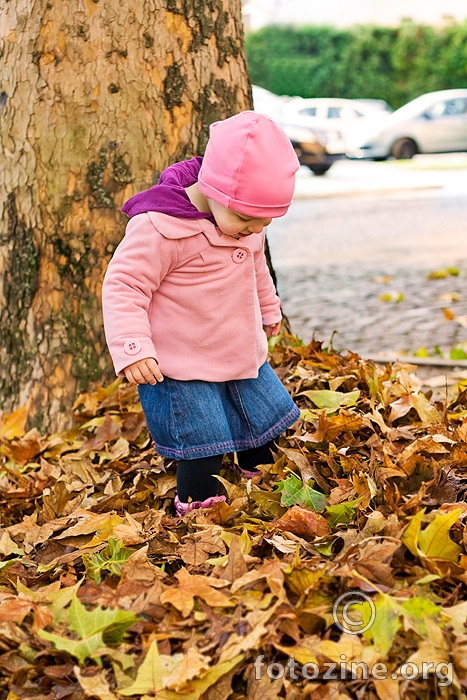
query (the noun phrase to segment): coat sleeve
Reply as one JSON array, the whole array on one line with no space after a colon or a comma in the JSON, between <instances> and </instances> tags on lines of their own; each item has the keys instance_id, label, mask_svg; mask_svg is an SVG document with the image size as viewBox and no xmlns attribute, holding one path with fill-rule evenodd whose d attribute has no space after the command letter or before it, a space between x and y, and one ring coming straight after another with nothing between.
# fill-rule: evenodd
<instances>
[{"instance_id":1,"label":"coat sleeve","mask_svg":"<svg viewBox=\"0 0 467 700\"><path fill-rule=\"evenodd\" d=\"M267 264L264 247L265 235L264 233L260 235L262 243L259 249L254 253L255 257L255 268L258 296L260 304L263 325L275 324L281 320L282 316L281 311L281 301L277 295L271 275Z\"/></svg>"},{"instance_id":2,"label":"coat sleeve","mask_svg":"<svg viewBox=\"0 0 467 700\"><path fill-rule=\"evenodd\" d=\"M147 214L141 214L131 219L127 226L125 237L118 246L109 264L104 280L102 294L102 301L105 335L117 375L123 376L123 369L136 361L150 357L157 359L157 352L152 339L149 318L149 309L153 295L168 272L176 265L177 249L175 242L164 238L155 228Z\"/></svg>"}]
</instances>

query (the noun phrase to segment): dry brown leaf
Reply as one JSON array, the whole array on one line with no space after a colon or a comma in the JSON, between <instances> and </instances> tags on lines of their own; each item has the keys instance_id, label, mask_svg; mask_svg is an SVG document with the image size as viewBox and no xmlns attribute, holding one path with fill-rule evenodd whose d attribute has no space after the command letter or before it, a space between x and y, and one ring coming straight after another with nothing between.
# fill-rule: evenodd
<instances>
[{"instance_id":1,"label":"dry brown leaf","mask_svg":"<svg viewBox=\"0 0 467 700\"><path fill-rule=\"evenodd\" d=\"M299 506L293 506L282 516L276 521L275 525L279 530L284 531L291 532L299 536L306 537L321 537L330 533L329 527L325 518L318 513Z\"/></svg>"},{"instance_id":2,"label":"dry brown leaf","mask_svg":"<svg viewBox=\"0 0 467 700\"><path fill-rule=\"evenodd\" d=\"M179 548L179 552L182 559L185 564L199 565L204 563L212 554L219 554L224 555L226 552L225 544L221 538L222 529L217 526L213 525L209 528L196 533L191 533L183 538L183 543Z\"/></svg>"},{"instance_id":3,"label":"dry brown leaf","mask_svg":"<svg viewBox=\"0 0 467 700\"><path fill-rule=\"evenodd\" d=\"M107 673L104 669L92 675L85 675L78 665L74 667L74 672L86 697L95 698L96 696L100 700L118 700L118 698L110 689L109 683L106 677Z\"/></svg>"},{"instance_id":4,"label":"dry brown leaf","mask_svg":"<svg viewBox=\"0 0 467 700\"><path fill-rule=\"evenodd\" d=\"M214 589L226 587L230 582L223 579L216 579L199 575L190 575L187 569L183 568L175 574L179 584L164 592L161 597L161 603L171 603L176 609L180 611L183 617L187 617L193 609L195 602L195 598L199 598L212 607L231 607L235 605L228 597L225 593Z\"/></svg>"},{"instance_id":5,"label":"dry brown leaf","mask_svg":"<svg viewBox=\"0 0 467 700\"><path fill-rule=\"evenodd\" d=\"M226 565L222 571L222 576L231 583L232 583L246 573L248 569L242 550L240 542L240 538L238 535L234 535L231 541Z\"/></svg>"},{"instance_id":6,"label":"dry brown leaf","mask_svg":"<svg viewBox=\"0 0 467 700\"><path fill-rule=\"evenodd\" d=\"M184 653L182 662L172 672L165 676L163 682L165 688L171 689L177 691L181 691L189 685L189 681L198 677L204 673L209 669L211 659L200 653L197 649L190 648Z\"/></svg>"}]
</instances>

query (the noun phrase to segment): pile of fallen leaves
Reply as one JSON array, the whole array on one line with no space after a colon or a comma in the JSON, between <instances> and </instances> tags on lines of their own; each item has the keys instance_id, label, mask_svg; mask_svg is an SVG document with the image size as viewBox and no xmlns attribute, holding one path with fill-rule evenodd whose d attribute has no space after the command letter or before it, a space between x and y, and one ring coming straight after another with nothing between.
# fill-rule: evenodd
<instances>
[{"instance_id":1,"label":"pile of fallen leaves","mask_svg":"<svg viewBox=\"0 0 467 700\"><path fill-rule=\"evenodd\" d=\"M41 436L35 429L25 433L26 409L4 416L0 424L1 561L0 566L0 699L58 700L144 698L202 700L301 698L331 699L463 698L467 684L467 556L466 552L467 390L461 386L446 402L434 401L407 365L378 366L351 353L339 354L314 342L305 347L291 338L272 350L271 363L301 409L301 419L278 441L276 463L260 467L262 475L250 480L240 478L229 455L219 480L228 502L178 518L174 515L175 464L154 452L134 386L119 382L78 397L74 407L74 428L61 434Z\"/></svg>"}]
</instances>

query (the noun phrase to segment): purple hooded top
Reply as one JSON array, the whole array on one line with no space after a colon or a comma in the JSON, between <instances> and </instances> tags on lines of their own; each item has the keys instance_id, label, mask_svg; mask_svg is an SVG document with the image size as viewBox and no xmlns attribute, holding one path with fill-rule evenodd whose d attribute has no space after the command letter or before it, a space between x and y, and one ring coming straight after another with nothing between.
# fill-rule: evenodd
<instances>
[{"instance_id":1,"label":"purple hooded top","mask_svg":"<svg viewBox=\"0 0 467 700\"><path fill-rule=\"evenodd\" d=\"M123 204L122 210L130 218L149 211L155 211L179 218L192 219L207 219L216 224L211 212L200 212L191 202L184 188L191 186L197 182L203 159L199 155L189 160L176 163L165 169L161 174L158 184L133 196Z\"/></svg>"}]
</instances>

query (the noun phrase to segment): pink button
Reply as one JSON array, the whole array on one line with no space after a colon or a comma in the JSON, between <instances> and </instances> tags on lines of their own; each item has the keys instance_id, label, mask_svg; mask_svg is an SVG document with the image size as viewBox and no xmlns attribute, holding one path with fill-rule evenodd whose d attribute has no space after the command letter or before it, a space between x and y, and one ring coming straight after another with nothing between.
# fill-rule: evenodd
<instances>
[{"instance_id":1,"label":"pink button","mask_svg":"<svg viewBox=\"0 0 467 700\"><path fill-rule=\"evenodd\" d=\"M124 344L124 350L126 354L133 355L137 354L141 349L141 345L139 340L131 339L132 340L127 340Z\"/></svg>"},{"instance_id":2,"label":"pink button","mask_svg":"<svg viewBox=\"0 0 467 700\"><path fill-rule=\"evenodd\" d=\"M231 256L233 261L238 264L242 263L247 257L247 251L242 249L235 249Z\"/></svg>"}]
</instances>

